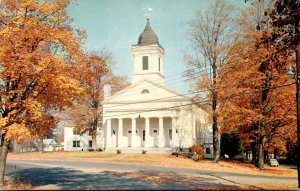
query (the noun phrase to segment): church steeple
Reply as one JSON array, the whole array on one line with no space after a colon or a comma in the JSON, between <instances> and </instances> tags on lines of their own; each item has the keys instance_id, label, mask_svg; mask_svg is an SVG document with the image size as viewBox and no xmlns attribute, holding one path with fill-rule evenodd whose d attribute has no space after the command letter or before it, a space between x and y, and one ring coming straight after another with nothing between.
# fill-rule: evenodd
<instances>
[{"instance_id":1,"label":"church steeple","mask_svg":"<svg viewBox=\"0 0 300 191\"><path fill-rule=\"evenodd\" d=\"M150 20L151 19L147 18L147 22L146 26L144 30L140 35L138 41L138 45L143 46L149 45L153 45L155 44L160 46L157 36L153 31L150 25Z\"/></svg>"},{"instance_id":2,"label":"church steeple","mask_svg":"<svg viewBox=\"0 0 300 191\"><path fill-rule=\"evenodd\" d=\"M146 79L160 83L164 84L163 66L163 62L164 50L159 43L157 35L153 31L151 27L149 18L147 18L146 26L144 30L140 35L137 44L132 46L132 51L134 58L134 70L132 78L132 83L134 83L144 79Z\"/></svg>"}]
</instances>

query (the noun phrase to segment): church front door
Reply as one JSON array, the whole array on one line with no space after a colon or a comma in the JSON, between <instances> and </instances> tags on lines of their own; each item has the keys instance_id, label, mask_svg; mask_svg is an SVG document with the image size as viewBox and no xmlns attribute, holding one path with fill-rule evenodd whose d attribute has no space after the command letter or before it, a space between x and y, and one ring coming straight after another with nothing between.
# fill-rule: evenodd
<instances>
[{"instance_id":1,"label":"church front door","mask_svg":"<svg viewBox=\"0 0 300 191\"><path fill-rule=\"evenodd\" d=\"M128 130L127 132L128 142L128 147L131 147L132 145L132 130Z\"/></svg>"},{"instance_id":2,"label":"church front door","mask_svg":"<svg viewBox=\"0 0 300 191\"><path fill-rule=\"evenodd\" d=\"M158 147L158 128L153 128L152 131L153 143L153 147Z\"/></svg>"}]
</instances>

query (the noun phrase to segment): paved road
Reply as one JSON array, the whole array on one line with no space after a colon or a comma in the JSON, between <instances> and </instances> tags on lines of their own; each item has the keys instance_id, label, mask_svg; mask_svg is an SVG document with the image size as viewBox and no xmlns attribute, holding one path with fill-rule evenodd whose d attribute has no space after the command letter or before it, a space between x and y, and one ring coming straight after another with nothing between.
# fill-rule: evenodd
<instances>
[{"instance_id":1,"label":"paved road","mask_svg":"<svg viewBox=\"0 0 300 191\"><path fill-rule=\"evenodd\" d=\"M273 176L262 176L242 174L223 172L205 171L192 169L172 168L157 166L151 166L139 164L120 163L108 162L101 162L65 161L19 161L8 161L7 170L6 169L7 175L19 174L24 179L32 183L33 186L39 186L52 185L51 189L120 189L152 189L150 190L156 189L160 190L189 189L201 188L201 186L213 186L222 188L225 185L251 184L267 182L285 182L296 181L296 178L288 178ZM177 181L164 183L149 181L138 178L132 178L119 173L121 172L128 172L141 173L147 175L158 176L171 175Z\"/></svg>"}]
</instances>

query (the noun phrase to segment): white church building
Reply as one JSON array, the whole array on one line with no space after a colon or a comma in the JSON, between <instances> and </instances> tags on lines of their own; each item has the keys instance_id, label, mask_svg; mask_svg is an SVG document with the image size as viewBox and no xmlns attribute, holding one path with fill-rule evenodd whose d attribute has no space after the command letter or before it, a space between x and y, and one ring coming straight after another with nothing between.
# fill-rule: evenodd
<instances>
[{"instance_id":1,"label":"white church building","mask_svg":"<svg viewBox=\"0 0 300 191\"><path fill-rule=\"evenodd\" d=\"M195 144L200 145L205 147L205 156L209 158L212 157L212 130L211 126L208 122L208 112L198 104L193 102L191 98L180 94L166 86L165 87L164 64L164 60L165 50L159 43L157 36L151 28L149 19L147 19L146 27L139 37L137 44L131 47L134 60L132 80L132 84L124 89L112 95L108 84L104 88L103 115L103 124L98 133L97 142L97 147L110 151L118 149L125 151L135 150L158 151L170 151L174 148L187 148ZM68 132L65 136L65 151L69 139L70 141L70 151L73 144L72 132L69 127Z\"/></svg>"}]
</instances>

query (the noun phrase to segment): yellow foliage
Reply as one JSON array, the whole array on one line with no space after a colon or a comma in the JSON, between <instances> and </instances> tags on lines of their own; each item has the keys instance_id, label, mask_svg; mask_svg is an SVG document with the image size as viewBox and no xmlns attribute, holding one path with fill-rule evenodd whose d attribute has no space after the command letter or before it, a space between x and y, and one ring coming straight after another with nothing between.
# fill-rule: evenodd
<instances>
[{"instance_id":1,"label":"yellow foliage","mask_svg":"<svg viewBox=\"0 0 300 191\"><path fill-rule=\"evenodd\" d=\"M11 140L15 139L19 142L26 139L28 140L29 139L33 136L32 135L28 128L27 128L25 124L18 124L14 123L9 126L8 125L5 129L6 135L5 133L5 138L7 141L11 141Z\"/></svg>"}]
</instances>

